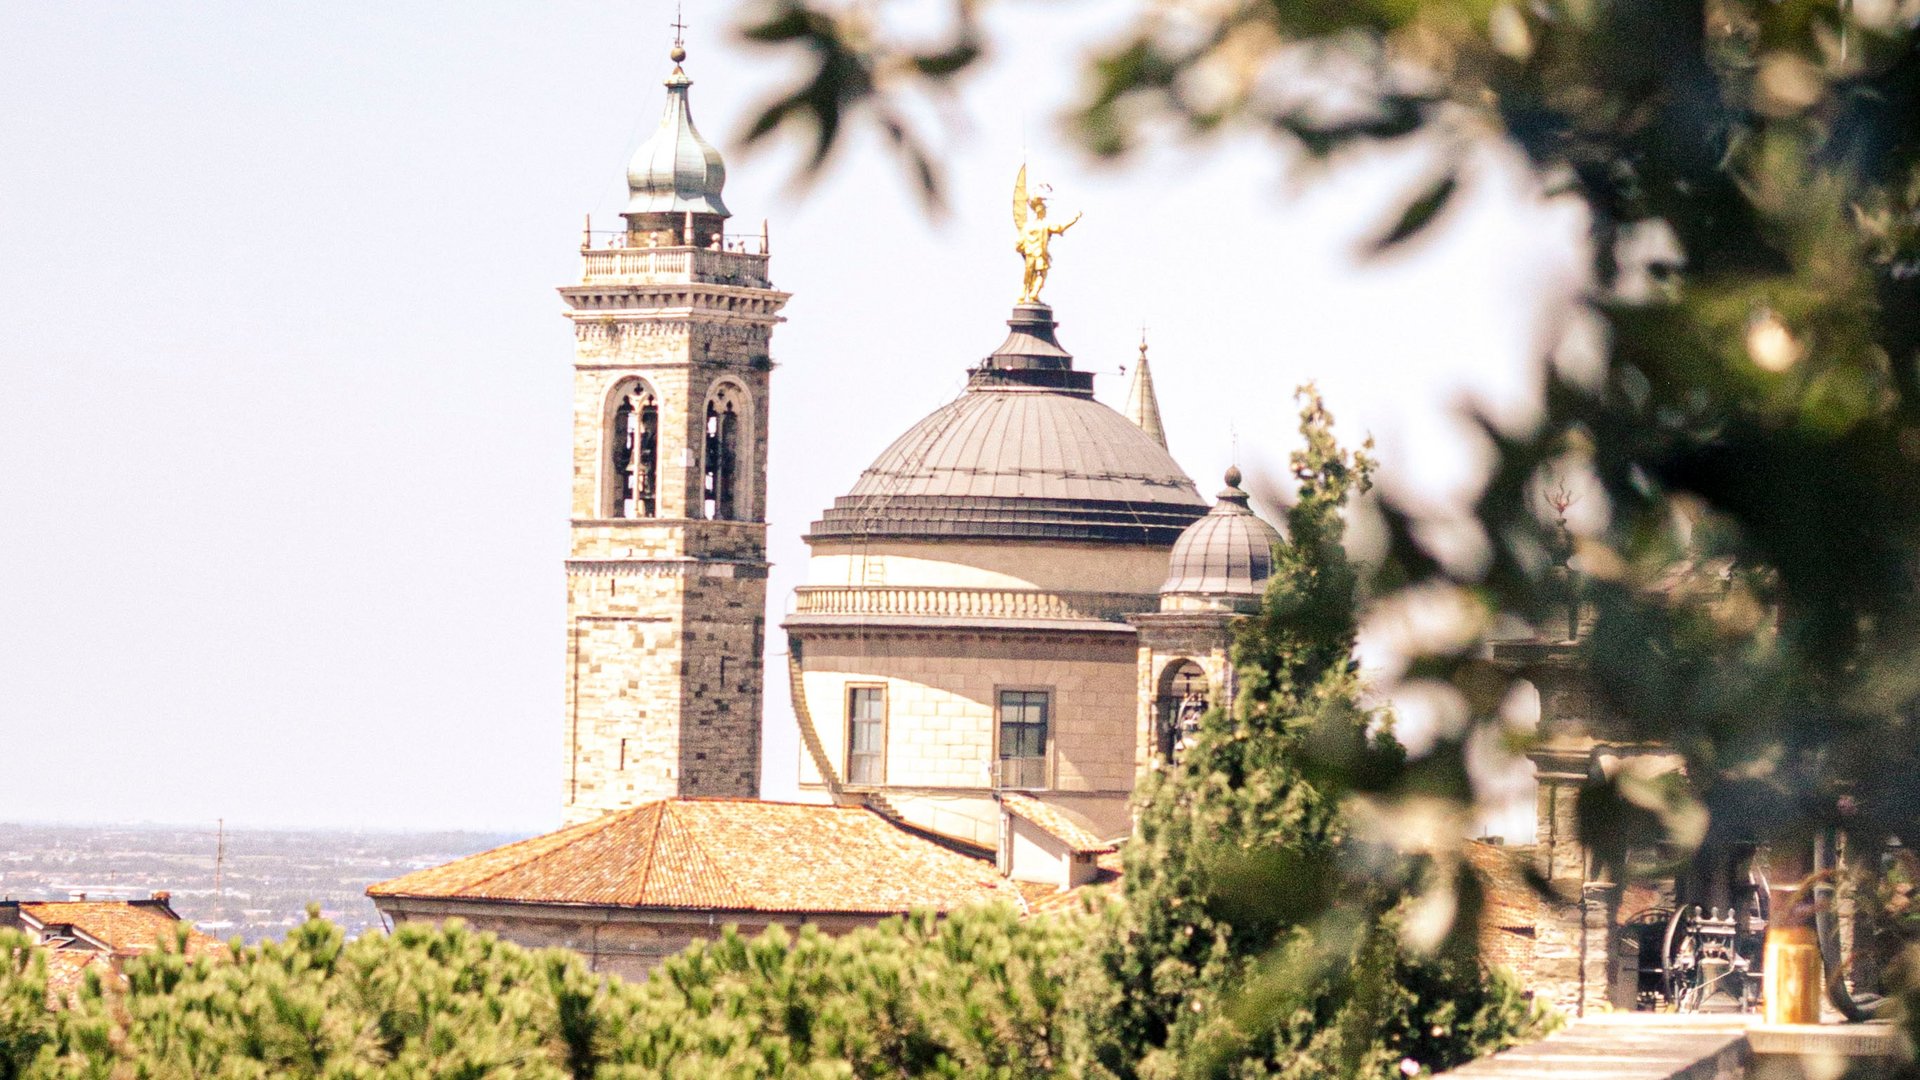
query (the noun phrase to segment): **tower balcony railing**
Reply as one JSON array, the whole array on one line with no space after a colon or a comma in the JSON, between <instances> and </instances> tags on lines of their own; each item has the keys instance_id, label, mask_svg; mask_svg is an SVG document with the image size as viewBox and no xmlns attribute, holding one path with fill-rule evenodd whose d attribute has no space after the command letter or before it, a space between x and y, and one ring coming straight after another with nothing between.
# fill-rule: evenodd
<instances>
[{"instance_id":1,"label":"tower balcony railing","mask_svg":"<svg viewBox=\"0 0 1920 1080\"><path fill-rule=\"evenodd\" d=\"M926 617L972 619L1120 621L1127 615L1156 609L1156 597L1134 593L904 586L806 586L795 589L794 614L887 617Z\"/></svg>"},{"instance_id":2,"label":"tower balcony railing","mask_svg":"<svg viewBox=\"0 0 1920 1080\"><path fill-rule=\"evenodd\" d=\"M693 281L763 288L770 287L765 237L760 235L721 235L708 246L641 246L632 242L634 235L624 232L587 232L582 246L583 284L626 283L644 284Z\"/></svg>"}]
</instances>

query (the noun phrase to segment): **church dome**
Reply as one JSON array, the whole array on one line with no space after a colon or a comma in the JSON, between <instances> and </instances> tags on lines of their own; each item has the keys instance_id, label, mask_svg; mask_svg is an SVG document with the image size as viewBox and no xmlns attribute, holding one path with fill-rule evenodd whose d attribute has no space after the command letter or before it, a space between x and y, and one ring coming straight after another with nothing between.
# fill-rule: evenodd
<instances>
[{"instance_id":1,"label":"church dome","mask_svg":"<svg viewBox=\"0 0 1920 1080\"><path fill-rule=\"evenodd\" d=\"M1022 540L1043 539L1168 545L1205 512L1205 500L1164 447L1140 427L1092 397L1091 373L1072 371L1070 355L1054 340L1051 310L1040 304L1017 307L1008 340L972 372L965 394L920 421L887 448L811 530L809 540L891 537Z\"/></svg>"},{"instance_id":2,"label":"church dome","mask_svg":"<svg viewBox=\"0 0 1920 1080\"><path fill-rule=\"evenodd\" d=\"M719 152L697 132L690 113L689 88L692 83L679 65L686 51L676 43L673 54L676 65L666 82L668 97L662 119L654 135L636 151L628 167L630 198L624 214L692 212L730 217L721 197L727 174Z\"/></svg>"},{"instance_id":3,"label":"church dome","mask_svg":"<svg viewBox=\"0 0 1920 1080\"><path fill-rule=\"evenodd\" d=\"M1184 530L1172 549L1168 577L1160 593L1220 597L1259 597L1273 571L1273 550L1283 540L1278 530L1250 510L1248 494L1238 486L1242 476L1237 468L1230 468L1226 475L1227 489L1221 492L1214 509Z\"/></svg>"}]
</instances>

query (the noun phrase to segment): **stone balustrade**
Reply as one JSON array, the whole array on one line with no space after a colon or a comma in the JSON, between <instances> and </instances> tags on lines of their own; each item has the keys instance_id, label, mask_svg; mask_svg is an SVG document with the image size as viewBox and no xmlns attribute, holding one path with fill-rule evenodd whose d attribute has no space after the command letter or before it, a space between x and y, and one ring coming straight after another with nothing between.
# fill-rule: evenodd
<instances>
[{"instance_id":1,"label":"stone balustrade","mask_svg":"<svg viewBox=\"0 0 1920 1080\"><path fill-rule=\"evenodd\" d=\"M668 248L639 248L609 247L583 249L583 284L632 283L638 284L695 281L763 288L770 287L767 271L768 256L744 251L686 247Z\"/></svg>"},{"instance_id":2,"label":"stone balustrade","mask_svg":"<svg viewBox=\"0 0 1920 1080\"><path fill-rule=\"evenodd\" d=\"M896 616L1032 620L1088 620L1119 621L1127 614L1155 610L1157 597L1131 593L900 586L849 587L811 586L796 589L794 615Z\"/></svg>"}]
</instances>

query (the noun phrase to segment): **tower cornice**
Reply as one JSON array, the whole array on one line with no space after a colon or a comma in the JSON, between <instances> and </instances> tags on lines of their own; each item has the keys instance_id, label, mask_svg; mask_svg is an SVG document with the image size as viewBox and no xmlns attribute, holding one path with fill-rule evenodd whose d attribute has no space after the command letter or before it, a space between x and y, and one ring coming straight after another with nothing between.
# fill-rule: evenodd
<instances>
[{"instance_id":1,"label":"tower cornice","mask_svg":"<svg viewBox=\"0 0 1920 1080\"><path fill-rule=\"evenodd\" d=\"M771 324L785 321L777 314L791 297L789 293L762 287L685 282L677 283L589 284L562 286L558 291L573 310L564 313L570 318L642 318L652 321L738 321Z\"/></svg>"}]
</instances>

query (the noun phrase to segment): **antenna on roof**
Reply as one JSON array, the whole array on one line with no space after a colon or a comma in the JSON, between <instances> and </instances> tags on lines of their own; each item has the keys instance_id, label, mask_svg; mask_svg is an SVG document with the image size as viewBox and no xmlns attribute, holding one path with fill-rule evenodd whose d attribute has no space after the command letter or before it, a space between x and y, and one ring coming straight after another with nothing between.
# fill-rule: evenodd
<instances>
[{"instance_id":1,"label":"antenna on roof","mask_svg":"<svg viewBox=\"0 0 1920 1080\"><path fill-rule=\"evenodd\" d=\"M224 832L224 817L217 820L217 831L215 877L215 895L217 908L224 916L224 902L223 873L226 854L226 844Z\"/></svg>"}]
</instances>

